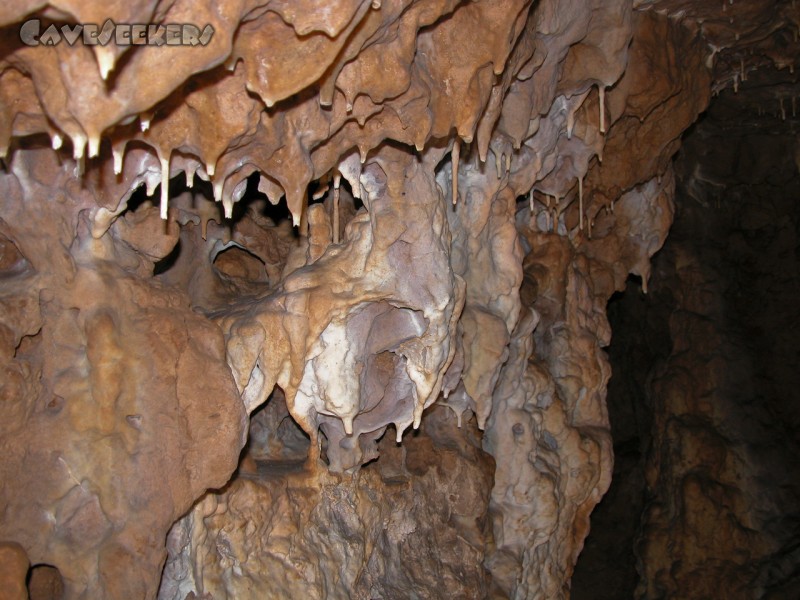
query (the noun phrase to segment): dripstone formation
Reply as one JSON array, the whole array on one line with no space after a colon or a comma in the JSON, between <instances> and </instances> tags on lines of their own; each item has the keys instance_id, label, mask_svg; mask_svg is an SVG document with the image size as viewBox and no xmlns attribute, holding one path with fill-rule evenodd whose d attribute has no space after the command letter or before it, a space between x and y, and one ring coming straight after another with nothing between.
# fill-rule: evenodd
<instances>
[{"instance_id":1,"label":"dripstone formation","mask_svg":"<svg viewBox=\"0 0 800 600\"><path fill-rule=\"evenodd\" d=\"M347 598L569 598L573 569L589 532L591 512L609 488L614 460L607 402L610 333L606 303L635 274L647 289L653 255L663 246L675 214L676 156L684 134L717 94L731 94L762 78L749 101L791 114L800 9L791 2L604 1L288 0L64 2L6 2L0 9L0 591L9 598ZM669 530L653 507L645 520L641 597L685 598L720 575L697 560L695 571L663 584L664 547L679 545L685 530ZM191 44L69 43L76 25L107 24L186 24L203 35ZM659 462L647 482L669 499L667 468ZM728 588L737 594L765 588L762 580ZM713 481L734 486L736 465Z\"/></svg>"}]
</instances>

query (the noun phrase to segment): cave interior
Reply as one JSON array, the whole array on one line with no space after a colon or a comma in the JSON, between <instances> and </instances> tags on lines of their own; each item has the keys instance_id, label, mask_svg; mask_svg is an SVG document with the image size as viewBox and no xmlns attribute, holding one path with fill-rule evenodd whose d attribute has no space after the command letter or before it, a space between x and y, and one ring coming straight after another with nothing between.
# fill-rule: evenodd
<instances>
[{"instance_id":1,"label":"cave interior","mask_svg":"<svg viewBox=\"0 0 800 600\"><path fill-rule=\"evenodd\" d=\"M0 598L11 600L330 598L373 600L462 598L499 600L730 599L800 599L800 91L795 68L800 51L800 7L794 1L590 0L130 0L126 2L11 0L0 8Z\"/></svg>"}]
</instances>

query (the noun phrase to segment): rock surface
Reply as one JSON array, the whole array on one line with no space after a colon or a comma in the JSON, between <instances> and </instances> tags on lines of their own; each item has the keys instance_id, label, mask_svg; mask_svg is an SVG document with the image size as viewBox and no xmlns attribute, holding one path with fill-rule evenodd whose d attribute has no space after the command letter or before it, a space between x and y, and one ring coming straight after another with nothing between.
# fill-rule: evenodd
<instances>
[{"instance_id":1,"label":"rock surface","mask_svg":"<svg viewBox=\"0 0 800 600\"><path fill-rule=\"evenodd\" d=\"M0 8L0 445L0 541L20 544L32 564L58 568L66 598L307 597L421 597L564 598L595 507L609 486L613 458L606 400L610 332L605 305L631 272L644 280L672 222L675 179L672 163L683 133L706 107L712 92L735 86L766 61L787 68L797 54L798 9L788 3L736 3L710 10L696 2L387 0L172 2L58 2L10 2ZM30 17L66 36L65 23L191 23L214 28L205 45L26 45L18 32Z\"/></svg>"}]
</instances>

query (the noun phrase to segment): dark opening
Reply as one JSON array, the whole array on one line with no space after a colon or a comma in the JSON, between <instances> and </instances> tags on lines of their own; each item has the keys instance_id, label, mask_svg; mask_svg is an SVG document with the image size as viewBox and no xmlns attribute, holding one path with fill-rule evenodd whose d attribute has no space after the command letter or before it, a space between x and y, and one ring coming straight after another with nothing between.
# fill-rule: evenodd
<instances>
[{"instance_id":1,"label":"dark opening","mask_svg":"<svg viewBox=\"0 0 800 600\"><path fill-rule=\"evenodd\" d=\"M39 564L31 567L29 571L27 582L28 591L30 600L61 600L64 595L64 583L60 571L54 566L43 564Z\"/></svg>"}]
</instances>

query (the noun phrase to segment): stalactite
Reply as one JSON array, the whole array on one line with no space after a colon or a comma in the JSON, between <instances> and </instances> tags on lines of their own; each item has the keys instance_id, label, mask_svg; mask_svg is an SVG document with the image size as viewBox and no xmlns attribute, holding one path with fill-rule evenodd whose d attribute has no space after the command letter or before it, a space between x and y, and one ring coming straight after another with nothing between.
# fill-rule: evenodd
<instances>
[{"instance_id":1,"label":"stalactite","mask_svg":"<svg viewBox=\"0 0 800 600\"><path fill-rule=\"evenodd\" d=\"M582 176L578 178L579 207L579 228L582 232L584 228L583 195L583 178Z\"/></svg>"},{"instance_id":2,"label":"stalactite","mask_svg":"<svg viewBox=\"0 0 800 600\"><path fill-rule=\"evenodd\" d=\"M605 87L602 83L598 85L599 103L599 129L602 134L606 133L605 120Z\"/></svg>"},{"instance_id":3,"label":"stalactite","mask_svg":"<svg viewBox=\"0 0 800 600\"><path fill-rule=\"evenodd\" d=\"M574 111L567 109L567 140L571 140L574 127L575 121Z\"/></svg>"},{"instance_id":4,"label":"stalactite","mask_svg":"<svg viewBox=\"0 0 800 600\"><path fill-rule=\"evenodd\" d=\"M166 220L168 215L169 187L169 169L170 155L169 151L166 156L160 156L161 172L161 186L160 209L160 215L162 219Z\"/></svg>"},{"instance_id":5,"label":"stalactite","mask_svg":"<svg viewBox=\"0 0 800 600\"><path fill-rule=\"evenodd\" d=\"M337 170L334 175L334 179L333 204L332 208L333 214L332 224L333 232L333 243L338 245L339 241L340 218L339 211L339 205L340 189L341 175Z\"/></svg>"},{"instance_id":6,"label":"stalactite","mask_svg":"<svg viewBox=\"0 0 800 600\"><path fill-rule=\"evenodd\" d=\"M454 140L451 153L452 185L452 203L454 207L457 203L458 197L458 176L460 153L460 140L457 135Z\"/></svg>"},{"instance_id":7,"label":"stalactite","mask_svg":"<svg viewBox=\"0 0 800 600\"><path fill-rule=\"evenodd\" d=\"M536 217L534 210L534 192L532 187L528 194L529 206L529 226L533 229Z\"/></svg>"},{"instance_id":8,"label":"stalactite","mask_svg":"<svg viewBox=\"0 0 800 600\"><path fill-rule=\"evenodd\" d=\"M81 134L76 134L72 136L73 148L73 157L76 162L76 175L81 178L85 170L85 151L87 142L86 137Z\"/></svg>"},{"instance_id":9,"label":"stalactite","mask_svg":"<svg viewBox=\"0 0 800 600\"><path fill-rule=\"evenodd\" d=\"M112 147L113 166L113 170L116 176L122 173L124 157L125 144L123 144L121 148Z\"/></svg>"}]
</instances>

